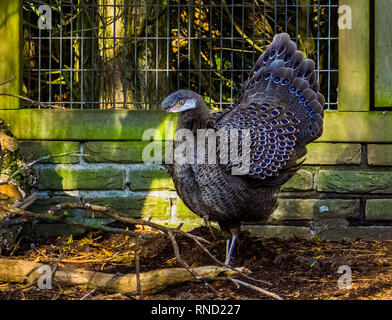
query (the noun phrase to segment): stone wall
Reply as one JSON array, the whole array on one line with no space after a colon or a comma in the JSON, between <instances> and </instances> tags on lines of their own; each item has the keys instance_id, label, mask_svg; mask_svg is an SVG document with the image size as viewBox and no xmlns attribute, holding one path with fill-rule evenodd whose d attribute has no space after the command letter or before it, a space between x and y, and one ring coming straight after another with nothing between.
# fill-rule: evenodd
<instances>
[{"instance_id":1,"label":"stone wall","mask_svg":"<svg viewBox=\"0 0 392 320\"><path fill-rule=\"evenodd\" d=\"M303 168L289 181L282 188L278 208L273 214L267 225L248 225L243 227L255 235L287 238L295 236L306 238L314 237L322 239L343 240L352 240L359 237L363 239L392 239L392 144L332 143L320 142L309 145L307 159ZM44 155L76 151L90 155L86 157L65 156L36 166L39 182L36 188L41 199L35 205L35 209L43 209L56 202L79 200L86 202L110 206L128 216L150 218L157 222L173 226L184 223L184 231L203 224L203 221L190 211L177 196L171 178L163 166L142 163L141 153L147 142L137 141L29 141L21 141L20 150L25 159L34 159Z\"/></svg>"}]
</instances>

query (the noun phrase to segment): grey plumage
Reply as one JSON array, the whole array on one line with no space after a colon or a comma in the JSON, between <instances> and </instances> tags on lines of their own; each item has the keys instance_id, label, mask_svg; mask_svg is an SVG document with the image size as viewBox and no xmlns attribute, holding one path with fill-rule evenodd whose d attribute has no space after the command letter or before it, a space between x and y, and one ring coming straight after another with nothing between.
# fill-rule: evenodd
<instances>
[{"instance_id":1,"label":"grey plumage","mask_svg":"<svg viewBox=\"0 0 392 320\"><path fill-rule=\"evenodd\" d=\"M315 63L311 60L305 59L303 54L290 39L289 34L277 34L270 45L257 61L247 81L243 84L240 95L234 104L221 112L211 114L202 97L188 90L180 90L167 97L162 105L168 112L181 112L178 128L189 128L196 136L196 130L210 128L216 130L222 129L228 131L249 129L251 141L250 150L249 173L240 176L231 174L234 165L231 160L226 164L197 164L171 165L169 169L179 196L192 211L207 220L217 221L224 232L228 235L238 233L241 222L260 221L266 220L277 206L277 195L281 186L301 167L306 151L306 145L321 136L323 128L323 108L325 101L316 80ZM220 146L218 142L216 152L219 153ZM194 102L194 107L190 107L190 101Z\"/></svg>"}]
</instances>

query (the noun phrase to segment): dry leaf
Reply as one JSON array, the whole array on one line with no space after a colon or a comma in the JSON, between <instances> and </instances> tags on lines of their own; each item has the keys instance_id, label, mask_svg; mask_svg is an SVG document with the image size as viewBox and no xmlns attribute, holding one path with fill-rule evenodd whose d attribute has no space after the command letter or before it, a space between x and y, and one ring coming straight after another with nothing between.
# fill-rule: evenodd
<instances>
[{"instance_id":1,"label":"dry leaf","mask_svg":"<svg viewBox=\"0 0 392 320\"><path fill-rule=\"evenodd\" d=\"M0 136L0 144L2 149L5 150L5 149L10 151L13 152L17 150L18 148L18 140L3 133Z\"/></svg>"}]
</instances>

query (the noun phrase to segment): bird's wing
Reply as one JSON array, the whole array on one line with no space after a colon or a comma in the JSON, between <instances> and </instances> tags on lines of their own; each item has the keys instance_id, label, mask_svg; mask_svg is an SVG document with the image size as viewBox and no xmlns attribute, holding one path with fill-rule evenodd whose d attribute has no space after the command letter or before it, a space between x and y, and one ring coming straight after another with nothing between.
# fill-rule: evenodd
<instances>
[{"instance_id":1,"label":"bird's wing","mask_svg":"<svg viewBox=\"0 0 392 320\"><path fill-rule=\"evenodd\" d=\"M238 129L240 136L244 129L249 129L251 141L250 151L249 172L244 174L244 179L249 178L256 183L263 181L263 185L280 185L289 179L302 164L297 162L306 154L306 145L321 136L323 128L323 108L325 101L324 97L319 91L319 86L316 80L315 63L309 59L305 59L303 54L290 39L289 34L279 34L260 57L252 70L249 78L244 84L239 99L231 108L222 112L212 115L211 126L217 130L222 128L230 131ZM226 172L230 172L236 165L230 161L227 165L223 165Z\"/></svg>"}]
</instances>

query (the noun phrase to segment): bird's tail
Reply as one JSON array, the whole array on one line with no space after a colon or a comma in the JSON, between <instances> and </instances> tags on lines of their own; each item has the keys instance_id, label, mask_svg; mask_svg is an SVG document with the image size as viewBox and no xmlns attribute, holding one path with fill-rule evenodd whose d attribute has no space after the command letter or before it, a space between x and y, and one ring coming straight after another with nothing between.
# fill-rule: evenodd
<instances>
[{"instance_id":1,"label":"bird's tail","mask_svg":"<svg viewBox=\"0 0 392 320\"><path fill-rule=\"evenodd\" d=\"M323 107L325 103L324 97L319 91L320 88L317 79L314 60L309 59L305 59L303 52L299 51L295 43L290 40L290 35L283 33L275 36L272 42L266 50L259 58L251 72L249 79L245 82L242 90L242 94L262 93L266 100L280 100L287 104L290 112L301 122L297 139L306 144L321 136L323 128Z\"/></svg>"}]
</instances>

